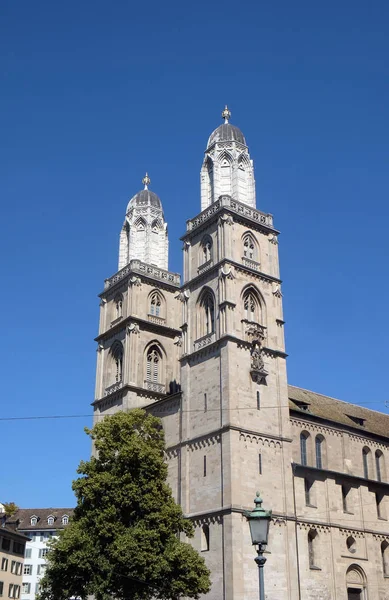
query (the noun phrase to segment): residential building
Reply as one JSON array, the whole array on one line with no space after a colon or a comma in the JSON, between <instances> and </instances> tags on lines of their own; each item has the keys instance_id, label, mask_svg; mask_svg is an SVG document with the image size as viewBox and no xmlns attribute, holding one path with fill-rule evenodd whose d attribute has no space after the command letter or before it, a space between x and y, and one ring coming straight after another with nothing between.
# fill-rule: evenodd
<instances>
[{"instance_id":1,"label":"residential building","mask_svg":"<svg viewBox=\"0 0 389 600\"><path fill-rule=\"evenodd\" d=\"M101 302L94 409L97 422L102 415L141 406L162 418L166 436L170 484L177 500L196 527L192 544L201 552L212 572L212 587L208 600L258 600L258 578L245 511L251 508L258 488L266 508L273 508L266 558L265 577L267 600L389 600L389 416L289 385L287 380L282 291L278 259L279 237L272 215L256 208L254 167L244 134L229 122L230 114L227 108L223 112L224 121L209 137L201 170L200 185L201 212L187 221L183 237L183 278L167 269L167 227L160 197L150 189L150 177L143 178L144 188L130 199L120 235L119 271L105 281Z\"/></svg>"},{"instance_id":2,"label":"residential building","mask_svg":"<svg viewBox=\"0 0 389 600\"><path fill-rule=\"evenodd\" d=\"M65 528L68 524L74 509L70 508L35 508L31 509L19 509L12 518L16 525L19 533L29 537L25 548L21 596L22 600L34 600L39 590L39 583L45 572L46 566L46 557L48 550L48 543L52 538L57 536L59 531Z\"/></svg>"},{"instance_id":3,"label":"residential building","mask_svg":"<svg viewBox=\"0 0 389 600\"><path fill-rule=\"evenodd\" d=\"M6 521L4 513L0 513L0 520L1 524L0 529L0 598L12 598L17 599L21 597L25 547L29 538L19 532L15 531L10 525L5 525Z\"/></svg>"}]
</instances>

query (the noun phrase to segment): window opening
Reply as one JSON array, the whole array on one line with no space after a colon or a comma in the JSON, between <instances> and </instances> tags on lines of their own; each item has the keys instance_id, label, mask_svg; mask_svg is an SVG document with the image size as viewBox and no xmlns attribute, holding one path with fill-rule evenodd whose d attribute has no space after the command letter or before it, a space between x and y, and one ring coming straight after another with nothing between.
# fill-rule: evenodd
<instances>
[{"instance_id":1,"label":"window opening","mask_svg":"<svg viewBox=\"0 0 389 600\"><path fill-rule=\"evenodd\" d=\"M157 383L159 380L159 370L160 356L156 348L152 346L147 354L147 358L146 379L147 381Z\"/></svg>"},{"instance_id":2,"label":"window opening","mask_svg":"<svg viewBox=\"0 0 389 600\"><path fill-rule=\"evenodd\" d=\"M308 435L304 432L300 434L300 451L301 457L300 455L301 463L302 465L307 466L308 462L307 457L307 443Z\"/></svg>"},{"instance_id":3,"label":"window opening","mask_svg":"<svg viewBox=\"0 0 389 600\"><path fill-rule=\"evenodd\" d=\"M322 443L323 439L318 436L316 436L315 440L316 460L316 467L320 469L324 468L323 467L322 460Z\"/></svg>"}]
</instances>

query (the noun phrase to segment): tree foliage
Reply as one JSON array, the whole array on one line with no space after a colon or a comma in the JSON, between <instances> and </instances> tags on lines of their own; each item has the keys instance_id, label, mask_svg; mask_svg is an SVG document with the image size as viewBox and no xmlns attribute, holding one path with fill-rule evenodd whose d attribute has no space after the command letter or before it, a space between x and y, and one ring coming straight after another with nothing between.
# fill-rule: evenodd
<instances>
[{"instance_id":1,"label":"tree foliage","mask_svg":"<svg viewBox=\"0 0 389 600\"><path fill-rule=\"evenodd\" d=\"M203 559L191 545L180 540L179 533L189 537L193 536L193 526L173 499L171 490L167 483L167 466L164 460L165 441L160 420L138 408L128 413L121 412L106 418L91 430L85 429L94 442L96 453L89 461L81 461L77 472L81 476L72 483L78 501L74 515L67 527L53 543L48 556L48 566L45 577L41 581L40 600L67 600L73 596L83 600L93 594L97 600L119 599L146 600L153 598L164 600L177 600L183 597L196 598L210 590L209 572Z\"/></svg>"},{"instance_id":2,"label":"tree foliage","mask_svg":"<svg viewBox=\"0 0 389 600\"><path fill-rule=\"evenodd\" d=\"M18 511L19 507L13 502L6 502L8 503L3 503L4 511L6 515L8 518L11 517Z\"/></svg>"}]
</instances>

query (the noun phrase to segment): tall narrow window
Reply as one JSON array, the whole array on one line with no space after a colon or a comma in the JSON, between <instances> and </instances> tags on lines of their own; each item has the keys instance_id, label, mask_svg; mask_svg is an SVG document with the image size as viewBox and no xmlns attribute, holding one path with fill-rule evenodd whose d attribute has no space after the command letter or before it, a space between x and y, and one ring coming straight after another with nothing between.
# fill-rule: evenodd
<instances>
[{"instance_id":1,"label":"tall narrow window","mask_svg":"<svg viewBox=\"0 0 389 600\"><path fill-rule=\"evenodd\" d=\"M308 533L308 545L309 567L312 568L318 568L316 563L317 563L316 551L317 533L315 530L310 530Z\"/></svg>"},{"instance_id":2,"label":"tall narrow window","mask_svg":"<svg viewBox=\"0 0 389 600\"><path fill-rule=\"evenodd\" d=\"M383 466L383 453L379 450L378 449L375 453L376 472L376 476L377 480L381 482L382 481L383 473L382 464Z\"/></svg>"},{"instance_id":3,"label":"tall narrow window","mask_svg":"<svg viewBox=\"0 0 389 600\"><path fill-rule=\"evenodd\" d=\"M362 452L363 464L363 474L364 478L368 479L369 477L369 461L370 449L366 447L364 447Z\"/></svg>"},{"instance_id":4,"label":"tall narrow window","mask_svg":"<svg viewBox=\"0 0 389 600\"><path fill-rule=\"evenodd\" d=\"M207 473L207 460L206 455L204 455L203 460L203 476L206 477Z\"/></svg>"},{"instance_id":5,"label":"tall narrow window","mask_svg":"<svg viewBox=\"0 0 389 600\"><path fill-rule=\"evenodd\" d=\"M210 545L210 535L209 526L204 524L201 530L201 551L209 551Z\"/></svg>"},{"instance_id":6,"label":"tall narrow window","mask_svg":"<svg viewBox=\"0 0 389 600\"><path fill-rule=\"evenodd\" d=\"M209 292L204 294L200 303L201 313L200 333L200 337L204 336L214 332L215 326L214 303L212 294Z\"/></svg>"},{"instance_id":7,"label":"tall narrow window","mask_svg":"<svg viewBox=\"0 0 389 600\"><path fill-rule=\"evenodd\" d=\"M262 472L262 457L261 453L259 453L258 458L258 467L259 473L261 476Z\"/></svg>"},{"instance_id":8,"label":"tall narrow window","mask_svg":"<svg viewBox=\"0 0 389 600\"><path fill-rule=\"evenodd\" d=\"M257 256L257 246L256 242L254 238L251 233L246 233L243 237L243 256L248 259L257 261L258 257Z\"/></svg>"},{"instance_id":9,"label":"tall narrow window","mask_svg":"<svg viewBox=\"0 0 389 600\"><path fill-rule=\"evenodd\" d=\"M122 381L123 365L123 347L121 343L117 339L112 345L110 349L110 353L111 359L107 373L109 378L107 384L111 385L116 382Z\"/></svg>"},{"instance_id":10,"label":"tall narrow window","mask_svg":"<svg viewBox=\"0 0 389 600\"><path fill-rule=\"evenodd\" d=\"M343 511L345 512L349 512L348 509L348 497L350 490L350 488L344 485L341 486L342 496L342 503Z\"/></svg>"},{"instance_id":11,"label":"tall narrow window","mask_svg":"<svg viewBox=\"0 0 389 600\"><path fill-rule=\"evenodd\" d=\"M153 293L150 299L150 314L156 316L161 316L161 299L160 295L156 292L154 293Z\"/></svg>"},{"instance_id":12,"label":"tall narrow window","mask_svg":"<svg viewBox=\"0 0 389 600\"><path fill-rule=\"evenodd\" d=\"M381 543L381 555L382 561L383 573L385 577L389 577L389 544L386 540Z\"/></svg>"},{"instance_id":13,"label":"tall narrow window","mask_svg":"<svg viewBox=\"0 0 389 600\"><path fill-rule=\"evenodd\" d=\"M250 321L255 321L256 319L256 308L257 304L256 299L253 293L249 290L248 293L245 294L244 299L244 306L245 318Z\"/></svg>"},{"instance_id":14,"label":"tall narrow window","mask_svg":"<svg viewBox=\"0 0 389 600\"><path fill-rule=\"evenodd\" d=\"M384 503L385 495L380 492L376 492L375 497L376 499L377 517L381 519L385 519L386 517L384 510Z\"/></svg>"},{"instance_id":15,"label":"tall narrow window","mask_svg":"<svg viewBox=\"0 0 389 600\"><path fill-rule=\"evenodd\" d=\"M306 432L302 432L300 435L300 460L302 465L307 466L308 464L308 442L309 434Z\"/></svg>"},{"instance_id":16,"label":"tall narrow window","mask_svg":"<svg viewBox=\"0 0 389 600\"><path fill-rule=\"evenodd\" d=\"M212 241L210 238L206 238L202 243L201 247L202 257L202 262L203 264L211 260L212 258Z\"/></svg>"},{"instance_id":17,"label":"tall narrow window","mask_svg":"<svg viewBox=\"0 0 389 600\"><path fill-rule=\"evenodd\" d=\"M204 393L204 412L207 412L207 395L208 394Z\"/></svg>"},{"instance_id":18,"label":"tall narrow window","mask_svg":"<svg viewBox=\"0 0 389 600\"><path fill-rule=\"evenodd\" d=\"M116 319L122 316L123 306L123 297L120 293L118 296L116 296L114 301L115 305L115 319Z\"/></svg>"},{"instance_id":19,"label":"tall narrow window","mask_svg":"<svg viewBox=\"0 0 389 600\"><path fill-rule=\"evenodd\" d=\"M260 410L261 406L261 402L260 393L258 390L256 394L257 406L257 410Z\"/></svg>"},{"instance_id":20,"label":"tall narrow window","mask_svg":"<svg viewBox=\"0 0 389 600\"><path fill-rule=\"evenodd\" d=\"M304 481L304 488L305 498L305 502L307 506L312 506L312 493L311 495L312 487L312 482L305 478Z\"/></svg>"},{"instance_id":21,"label":"tall narrow window","mask_svg":"<svg viewBox=\"0 0 389 600\"><path fill-rule=\"evenodd\" d=\"M161 355L156 345L149 348L147 353L146 376L147 381L156 383L159 382L160 376L160 371Z\"/></svg>"},{"instance_id":22,"label":"tall narrow window","mask_svg":"<svg viewBox=\"0 0 389 600\"><path fill-rule=\"evenodd\" d=\"M322 446L323 438L320 436L316 436L315 441L316 464L316 468L322 469L323 467L322 452Z\"/></svg>"}]
</instances>

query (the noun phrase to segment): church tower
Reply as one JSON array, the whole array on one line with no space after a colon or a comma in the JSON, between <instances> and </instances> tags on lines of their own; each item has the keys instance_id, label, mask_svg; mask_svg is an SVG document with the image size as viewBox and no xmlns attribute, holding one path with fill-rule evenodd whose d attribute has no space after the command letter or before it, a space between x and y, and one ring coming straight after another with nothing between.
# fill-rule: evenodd
<instances>
[{"instance_id":1,"label":"church tower","mask_svg":"<svg viewBox=\"0 0 389 600\"><path fill-rule=\"evenodd\" d=\"M177 391L179 383L178 345L181 339L176 297L180 287L180 275L168 271L168 245L167 228L160 198L149 189L150 179L147 173L143 180L144 189L134 195L128 204L124 224L120 233L119 256L119 271L107 280L101 294L99 334L96 340L98 344L97 368L94 407L96 418L107 413L149 405Z\"/></svg>"},{"instance_id":2,"label":"church tower","mask_svg":"<svg viewBox=\"0 0 389 600\"><path fill-rule=\"evenodd\" d=\"M293 513L289 417L281 285L278 258L278 232L274 227L272 215L256 209L254 169L243 132L229 123L230 113L227 107L222 114L224 121L209 137L201 172L201 213L187 221L186 233L182 238L184 245L184 274L181 298L183 305L181 373L182 401L179 478L179 497L185 513L196 523L195 547L204 553L204 557L211 570L213 584L208 600L253 600L257 598L257 576L247 522L243 512L251 506L257 489L261 490L265 505L269 501L276 517L271 528L272 550L277 556L277 562L269 555L266 573L268 591L272 590L271 598L296 598L291 591L294 583L289 580L290 564L294 562L293 527L284 517Z\"/></svg>"}]
</instances>

